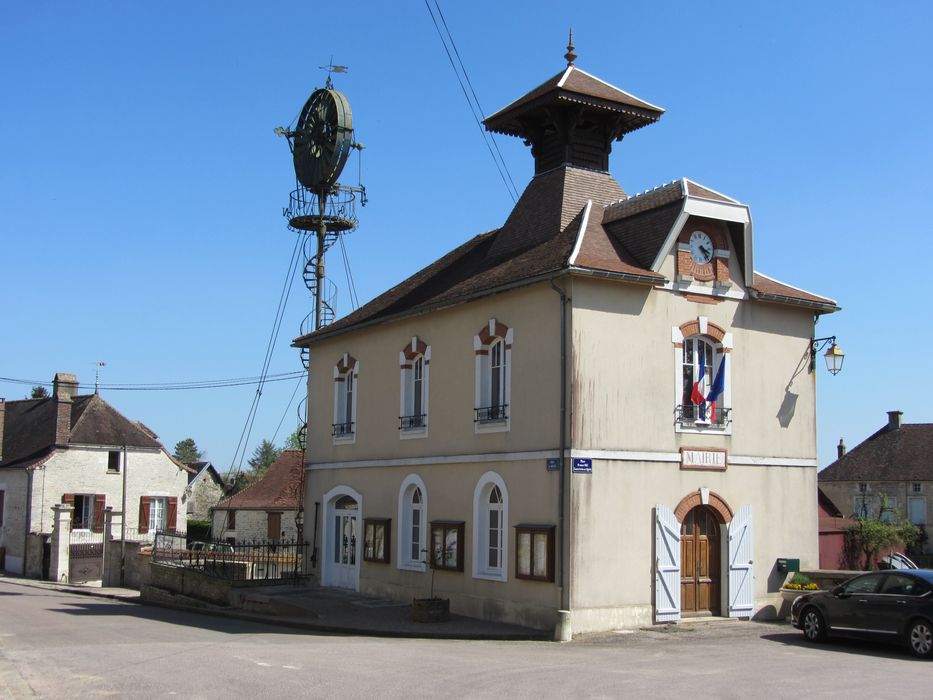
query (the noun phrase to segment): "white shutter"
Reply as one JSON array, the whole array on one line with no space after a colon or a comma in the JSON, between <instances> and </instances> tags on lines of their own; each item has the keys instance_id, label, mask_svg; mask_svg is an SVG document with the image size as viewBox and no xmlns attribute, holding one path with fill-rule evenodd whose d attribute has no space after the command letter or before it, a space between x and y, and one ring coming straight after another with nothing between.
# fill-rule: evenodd
<instances>
[{"instance_id":1,"label":"white shutter","mask_svg":"<svg viewBox=\"0 0 933 700\"><path fill-rule=\"evenodd\" d=\"M739 509L729 526L729 575L728 587L729 617L749 618L753 615L754 601L753 536L752 521L752 510L750 505L745 505Z\"/></svg>"},{"instance_id":2,"label":"white shutter","mask_svg":"<svg viewBox=\"0 0 933 700\"><path fill-rule=\"evenodd\" d=\"M680 579L681 561L681 527L672 511L661 504L655 506L656 519L655 528L656 542L655 547L656 559L655 582L655 622L665 622L679 620L681 615L681 583Z\"/></svg>"}]
</instances>

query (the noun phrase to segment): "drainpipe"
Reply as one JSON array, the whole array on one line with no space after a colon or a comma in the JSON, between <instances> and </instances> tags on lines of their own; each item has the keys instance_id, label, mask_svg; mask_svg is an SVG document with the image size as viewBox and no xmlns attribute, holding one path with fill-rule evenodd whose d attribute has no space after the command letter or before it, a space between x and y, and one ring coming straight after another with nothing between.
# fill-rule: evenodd
<instances>
[{"instance_id":1,"label":"drainpipe","mask_svg":"<svg viewBox=\"0 0 933 700\"><path fill-rule=\"evenodd\" d=\"M26 467L27 482L24 533L23 562L23 569L22 573L24 577L27 576L28 566L29 546L29 537L32 510L33 469ZM41 579L41 565L39 578Z\"/></svg>"},{"instance_id":2,"label":"drainpipe","mask_svg":"<svg viewBox=\"0 0 933 700\"><path fill-rule=\"evenodd\" d=\"M559 619L555 635L556 641L570 641L572 634L570 623L570 588L568 578L569 561L564 549L566 524L565 515L565 506L567 486L566 481L566 453L567 449L566 430L567 402L567 347L566 306L569 299L564 290L556 286L552 277L549 281L551 287L560 297L560 411L559 447L560 459L559 484L559 505L558 548L560 555L560 566L557 571L557 582L560 593L560 602Z\"/></svg>"}]
</instances>

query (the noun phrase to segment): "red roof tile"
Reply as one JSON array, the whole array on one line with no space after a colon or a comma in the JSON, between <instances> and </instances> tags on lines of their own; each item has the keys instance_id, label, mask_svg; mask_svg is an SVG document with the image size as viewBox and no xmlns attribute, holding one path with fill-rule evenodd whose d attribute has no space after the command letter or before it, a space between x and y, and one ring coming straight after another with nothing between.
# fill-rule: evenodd
<instances>
[{"instance_id":1,"label":"red roof tile","mask_svg":"<svg viewBox=\"0 0 933 700\"><path fill-rule=\"evenodd\" d=\"M219 502L215 508L222 510L251 509L298 509L300 500L303 471L303 452L299 450L284 450L261 478L238 493Z\"/></svg>"}]
</instances>

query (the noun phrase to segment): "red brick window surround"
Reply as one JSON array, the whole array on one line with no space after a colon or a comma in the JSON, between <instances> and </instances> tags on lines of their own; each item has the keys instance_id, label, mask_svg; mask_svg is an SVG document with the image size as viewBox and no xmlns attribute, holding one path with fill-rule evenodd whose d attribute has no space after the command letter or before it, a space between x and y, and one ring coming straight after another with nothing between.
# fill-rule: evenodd
<instances>
[{"instance_id":1,"label":"red brick window surround","mask_svg":"<svg viewBox=\"0 0 933 700\"><path fill-rule=\"evenodd\" d=\"M482 327L474 337L475 369L475 399L474 424L477 432L494 432L508 429L511 412L511 387L510 383L512 363L513 330L493 317Z\"/></svg>"},{"instance_id":2,"label":"red brick window surround","mask_svg":"<svg viewBox=\"0 0 933 700\"><path fill-rule=\"evenodd\" d=\"M398 428L402 439L413 437L426 437L428 422L429 386L431 354L431 347L415 335L399 353L400 371L400 396Z\"/></svg>"}]
</instances>

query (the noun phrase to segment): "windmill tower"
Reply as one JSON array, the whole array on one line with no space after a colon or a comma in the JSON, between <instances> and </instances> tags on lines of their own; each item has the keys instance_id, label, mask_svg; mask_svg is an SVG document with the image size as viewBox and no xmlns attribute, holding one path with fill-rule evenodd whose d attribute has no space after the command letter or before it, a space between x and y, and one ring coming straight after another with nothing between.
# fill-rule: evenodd
<instances>
[{"instance_id":1,"label":"windmill tower","mask_svg":"<svg viewBox=\"0 0 933 700\"><path fill-rule=\"evenodd\" d=\"M322 67L328 71L325 87L314 90L304 105L293 129L275 128L276 134L286 137L292 154L297 185L290 195L288 207L283 210L289 229L303 237L304 261L303 280L311 295L314 307L301 324L300 333L304 335L324 327L334 320L335 286L325 277L325 255L341 236L357 229L356 202L366 205L365 189L362 185L346 186L338 182L351 150L361 151L363 146L355 142L350 105L345 95L333 88L332 73L346 73L346 67L330 65ZM304 449L307 432L306 400L299 409L301 444ZM310 351L303 347L300 358L307 371L310 364Z\"/></svg>"}]
</instances>

